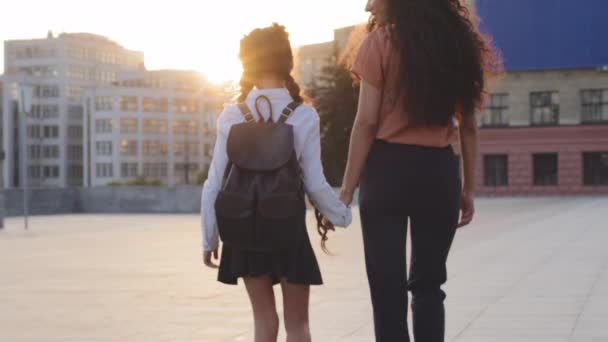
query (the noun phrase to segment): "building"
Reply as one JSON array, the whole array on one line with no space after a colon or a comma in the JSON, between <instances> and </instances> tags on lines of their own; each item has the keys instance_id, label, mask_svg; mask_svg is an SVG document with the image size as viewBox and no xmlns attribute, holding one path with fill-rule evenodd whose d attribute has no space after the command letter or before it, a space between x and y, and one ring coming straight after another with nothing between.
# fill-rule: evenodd
<instances>
[{"instance_id":1,"label":"building","mask_svg":"<svg viewBox=\"0 0 608 342\"><path fill-rule=\"evenodd\" d=\"M3 187L8 188L21 187L21 172L24 164L20 157L26 155L29 185L35 187L63 187L83 185L83 116L82 100L85 89L104 86L117 80L119 74L144 69L143 53L126 49L105 37L84 33L61 34L55 38L50 32L46 38L40 39L5 41L5 48L2 99L3 118L2 123L2 148L5 153L3 165ZM26 118L25 126L19 119Z\"/></svg>"},{"instance_id":2,"label":"building","mask_svg":"<svg viewBox=\"0 0 608 342\"><path fill-rule=\"evenodd\" d=\"M608 30L608 22L594 14L608 11L608 3L601 0L584 0L576 2L561 0L513 0L506 2L499 0L476 0L477 12L481 18L482 30L490 34L503 57L507 74L491 88L485 111L480 118L480 150L477 185L482 194L587 194L608 193L608 47L605 43L605 34Z\"/></svg>"},{"instance_id":3,"label":"building","mask_svg":"<svg viewBox=\"0 0 608 342\"><path fill-rule=\"evenodd\" d=\"M204 96L204 81L198 73L186 71L163 70L159 71L143 71L121 75L116 85L90 89L85 96L85 115L84 150L85 162L84 177L86 186L100 186L115 182L125 182L140 176L150 179L160 180L165 185L192 184L195 180L198 173L208 168L215 138L213 133L216 117L209 108L214 106Z\"/></svg>"}]
</instances>

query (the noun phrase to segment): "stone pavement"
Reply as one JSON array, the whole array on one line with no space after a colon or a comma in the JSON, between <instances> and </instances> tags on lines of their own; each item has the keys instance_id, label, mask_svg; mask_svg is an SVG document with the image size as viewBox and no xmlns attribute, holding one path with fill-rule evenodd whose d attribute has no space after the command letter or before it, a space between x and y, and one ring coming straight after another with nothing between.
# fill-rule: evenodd
<instances>
[{"instance_id":1,"label":"stone pavement","mask_svg":"<svg viewBox=\"0 0 608 342\"><path fill-rule=\"evenodd\" d=\"M252 318L244 288L221 285L214 281L215 273L203 268L200 258L199 218L195 215L69 215L33 217L30 222L30 230L24 232L21 218L7 218L5 230L0 231L0 342L186 341L252 341ZM608 342L608 198L478 199L478 216L474 224L458 232L449 262L449 279L447 289L447 341L480 342L516 341L561 342ZM336 256L325 256L317 249L326 285L312 289L311 322L314 341L373 341L373 327L364 267L359 223L357 218L354 225L331 236L329 246ZM315 233L310 233L316 248L319 244Z\"/></svg>"}]
</instances>

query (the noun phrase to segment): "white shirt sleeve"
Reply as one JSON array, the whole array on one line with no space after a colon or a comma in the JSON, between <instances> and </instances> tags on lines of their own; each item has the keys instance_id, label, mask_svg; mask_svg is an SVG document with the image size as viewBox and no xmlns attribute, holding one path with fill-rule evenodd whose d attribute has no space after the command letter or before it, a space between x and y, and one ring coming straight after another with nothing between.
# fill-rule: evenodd
<instances>
[{"instance_id":1,"label":"white shirt sleeve","mask_svg":"<svg viewBox=\"0 0 608 342\"><path fill-rule=\"evenodd\" d=\"M215 209L215 203L222 184L224 173L228 163L227 149L226 148L228 134L231 126L225 120L226 111L218 118L217 129L217 137L212 160L209 170L207 179L204 184L202 192L201 205L202 246L204 251L211 251L217 249L219 245L219 235L218 233Z\"/></svg>"},{"instance_id":2,"label":"white shirt sleeve","mask_svg":"<svg viewBox=\"0 0 608 342\"><path fill-rule=\"evenodd\" d=\"M328 183L323 172L323 168L321 160L320 129L320 121L318 115L313 109L313 113L310 115L310 124L306 125L307 132L305 141L300 159L300 163L302 168L305 188L308 195L312 201L322 214L333 224L340 227L347 227L352 222L352 215L351 210L340 201L335 191Z\"/></svg>"}]
</instances>

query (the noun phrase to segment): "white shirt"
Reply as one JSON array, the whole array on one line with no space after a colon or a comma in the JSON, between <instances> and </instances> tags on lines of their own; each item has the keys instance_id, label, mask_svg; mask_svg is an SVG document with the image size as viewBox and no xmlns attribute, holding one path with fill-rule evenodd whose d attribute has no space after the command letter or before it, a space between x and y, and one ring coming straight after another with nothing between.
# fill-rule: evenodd
<instances>
[{"instance_id":1,"label":"white shirt","mask_svg":"<svg viewBox=\"0 0 608 342\"><path fill-rule=\"evenodd\" d=\"M290 116L285 123L294 126L294 147L303 175L304 186L307 194L326 218L336 226L345 227L352 222L352 211L340 201L335 192L327 182L323 172L321 160L320 131L319 117L313 106L302 104ZM218 248L219 242L215 209L215 202L219 193L225 170L228 163L227 148L227 139L232 125L244 122L245 120L237 105L227 106L218 119L217 126L217 139L207 179L203 186L201 206L202 242L204 251L211 251ZM272 118L276 122L279 118L283 109L294 100L285 88L277 89L254 89L248 95L246 102L256 120L260 119L255 108L255 100L262 95L268 97L273 107ZM265 101L259 100L259 107L264 121L268 119L269 111Z\"/></svg>"}]
</instances>

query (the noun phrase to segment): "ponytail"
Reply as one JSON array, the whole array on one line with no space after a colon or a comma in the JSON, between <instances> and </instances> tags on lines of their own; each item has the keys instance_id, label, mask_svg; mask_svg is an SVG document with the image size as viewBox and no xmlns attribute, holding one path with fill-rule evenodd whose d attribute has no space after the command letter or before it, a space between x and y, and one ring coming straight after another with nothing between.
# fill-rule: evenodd
<instances>
[{"instance_id":1,"label":"ponytail","mask_svg":"<svg viewBox=\"0 0 608 342\"><path fill-rule=\"evenodd\" d=\"M301 94L301 90L299 86L293 77L289 74L286 79L286 87L294 101L301 103L305 101L304 100Z\"/></svg>"}]
</instances>

